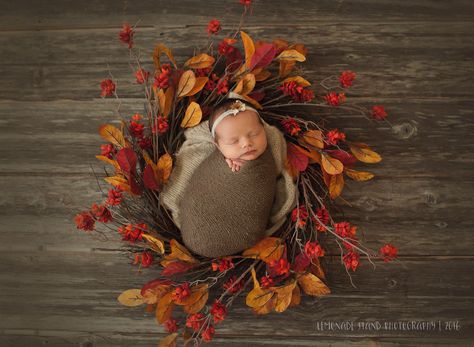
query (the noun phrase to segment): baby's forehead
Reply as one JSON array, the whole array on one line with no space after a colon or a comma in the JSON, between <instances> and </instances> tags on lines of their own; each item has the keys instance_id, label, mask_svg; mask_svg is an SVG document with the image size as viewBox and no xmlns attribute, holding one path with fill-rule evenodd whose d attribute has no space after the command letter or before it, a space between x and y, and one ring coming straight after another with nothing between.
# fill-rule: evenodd
<instances>
[{"instance_id":1,"label":"baby's forehead","mask_svg":"<svg viewBox=\"0 0 474 347\"><path fill-rule=\"evenodd\" d=\"M216 133L222 134L235 133L240 133L241 131L245 131L258 128L262 125L259 118L258 114L252 111L244 111L248 114L244 114L244 112L239 113L235 116L230 115L225 117L222 121L216 128Z\"/></svg>"}]
</instances>

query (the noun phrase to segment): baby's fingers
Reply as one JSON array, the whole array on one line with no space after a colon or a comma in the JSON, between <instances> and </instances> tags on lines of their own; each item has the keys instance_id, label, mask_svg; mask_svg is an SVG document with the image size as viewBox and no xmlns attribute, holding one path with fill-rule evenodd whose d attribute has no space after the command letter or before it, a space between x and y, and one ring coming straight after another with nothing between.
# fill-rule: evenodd
<instances>
[{"instance_id":1,"label":"baby's fingers","mask_svg":"<svg viewBox=\"0 0 474 347\"><path fill-rule=\"evenodd\" d=\"M226 159L228 158L225 159L230 169L231 168L232 170L233 162L231 159Z\"/></svg>"}]
</instances>

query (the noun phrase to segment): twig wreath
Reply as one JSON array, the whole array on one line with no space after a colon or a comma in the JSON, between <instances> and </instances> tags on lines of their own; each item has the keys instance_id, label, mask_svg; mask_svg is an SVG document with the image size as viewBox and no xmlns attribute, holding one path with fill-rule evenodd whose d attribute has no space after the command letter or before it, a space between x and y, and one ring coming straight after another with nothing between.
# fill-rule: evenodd
<instances>
[{"instance_id":1,"label":"twig wreath","mask_svg":"<svg viewBox=\"0 0 474 347\"><path fill-rule=\"evenodd\" d=\"M140 49L134 46L135 28L125 23L119 34L120 42L127 44L136 84L143 87L145 95L145 117L137 112L126 121L122 118L120 128L108 124L100 126L99 133L108 143L101 146L101 154L95 157L113 166L114 174L106 173L105 181L112 185L104 202L97 204L75 216L76 228L88 231L120 233L134 264L141 268L155 267L160 275L138 289L129 289L119 296L118 301L127 306L146 304L146 312L156 312L156 321L170 333L159 346L175 346L180 328L184 342L198 345L213 338L216 325L225 319L229 308L236 297L246 292L246 304L257 314L267 314L273 311L281 312L301 302L301 291L314 297L330 294L320 260L326 254L320 242L322 234L333 237L340 248L341 262L348 274L358 268L361 256L389 261L397 257L397 248L387 243L376 253L363 246L357 236L357 227L346 221L334 221L329 212L332 201L341 195L345 176L357 181L367 181L375 176L371 173L353 169L357 162L378 163L382 158L365 143L350 141L347 135L337 129L326 129L316 122L294 116L300 108L341 109L386 122L387 113L382 105L376 105L369 109L346 102L345 91L352 85L356 75L351 71L344 71L338 76L330 76L319 83L326 93L316 96L298 65L306 60L307 50L302 43L289 43L279 38L271 42L253 40L242 28L243 20L252 5L250 0L241 0L243 12L237 31L219 41L216 49L213 37L221 31L221 22L215 19L210 21L207 28L209 39L206 49L188 59L180 68L170 49L158 43L153 50L153 72L147 71L140 62ZM196 126L208 117L211 109L227 97L233 93L259 111L265 121L281 130L286 140L287 150L285 168L291 175L297 187L296 206L278 231L239 254L211 259L194 254L182 244L180 232L169 213L160 203L160 195L173 170L174 157L184 140L185 130ZM100 83L103 97L113 96L119 100L116 80L111 76ZM208 293L211 288L222 292L211 304ZM183 310L182 319L172 315L180 306ZM98 222L103 223L105 231L96 228ZM162 63L162 56L167 57L168 63Z\"/></svg>"}]
</instances>

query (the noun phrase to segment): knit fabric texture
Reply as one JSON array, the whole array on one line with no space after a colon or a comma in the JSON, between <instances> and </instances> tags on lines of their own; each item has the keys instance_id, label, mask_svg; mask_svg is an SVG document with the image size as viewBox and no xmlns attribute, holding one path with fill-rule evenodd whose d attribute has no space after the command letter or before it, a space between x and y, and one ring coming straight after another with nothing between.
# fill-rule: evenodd
<instances>
[{"instance_id":1,"label":"knit fabric texture","mask_svg":"<svg viewBox=\"0 0 474 347\"><path fill-rule=\"evenodd\" d=\"M224 156L217 149L201 163L192 176L184 192L185 198L181 200L179 207L181 214L181 232L184 244L188 249L197 254L211 258L231 255L251 247L264 237L274 199L276 188L276 165L268 145L266 150L257 159L245 162L238 172L232 172L225 160Z\"/></svg>"}]
</instances>

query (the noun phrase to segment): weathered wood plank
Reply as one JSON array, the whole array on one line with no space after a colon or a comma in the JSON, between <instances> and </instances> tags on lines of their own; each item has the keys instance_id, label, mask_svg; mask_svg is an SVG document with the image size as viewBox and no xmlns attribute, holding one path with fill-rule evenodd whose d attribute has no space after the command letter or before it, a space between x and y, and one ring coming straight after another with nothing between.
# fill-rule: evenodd
<instances>
[{"instance_id":1,"label":"weathered wood plank","mask_svg":"<svg viewBox=\"0 0 474 347\"><path fill-rule=\"evenodd\" d=\"M110 297L110 291L119 292L128 288L138 288L159 275L155 268L142 269L139 274L138 269L126 255L119 251L96 252L44 252L40 251L18 252L12 251L2 251L0 267L1 290L0 299L2 304L8 306L12 298L16 298L15 303L9 310L16 310L20 308L17 300L31 296L34 300L25 302L21 305L38 305L37 311L55 310L47 307L55 296L56 304L79 307L89 300L115 300L115 294ZM356 288L351 286L350 279L342 265L338 256L323 258L323 266L326 270L328 284L332 290L332 295L343 298L356 297L407 297L411 298L434 297L449 301L454 298L473 298L473 284L470 280L474 259L470 257L463 258L441 257L402 257L400 262L387 263L376 261L376 269L365 260L361 260L362 266L351 275ZM15 274L9 271L15 267Z\"/></svg>"},{"instance_id":2,"label":"weathered wood plank","mask_svg":"<svg viewBox=\"0 0 474 347\"><path fill-rule=\"evenodd\" d=\"M472 179L472 166L474 159L471 149L474 124L471 120L474 104L471 100L425 99L398 100L390 99L356 99L360 105L369 106L375 103L384 104L390 115L391 127L384 123L375 123L355 115L324 116L328 121L328 128L337 127L346 132L350 139L368 143L383 156L383 160L375 165L362 165L358 168L374 172L378 178L397 177L420 177L451 178L454 172L459 179ZM104 143L97 130L101 123L109 123L118 124L120 117L114 114L118 103L112 99L87 101L70 101L66 100L45 102L0 101L0 172L12 174L32 173L63 174L67 175L80 173L92 174L91 164L97 172L102 172L103 164L93 157L100 152L100 144ZM121 114L127 119L136 112L143 112L142 99L124 99L121 106ZM314 117L319 120L318 109L314 109Z\"/></svg>"},{"instance_id":3,"label":"weathered wood plank","mask_svg":"<svg viewBox=\"0 0 474 347\"><path fill-rule=\"evenodd\" d=\"M134 23L139 20L141 25L152 25L186 23L199 23L204 27L211 18L219 18L226 24L230 22L235 25L239 18L242 9L237 0L227 1L212 0L204 3L197 3L192 0L184 0L178 2L160 1L132 3L125 0L90 1L86 3L67 3L57 0L31 6L29 2L23 0L14 4L6 2L2 7L2 12L0 16L0 30L30 30L47 29L109 27L123 21ZM371 1L345 1L341 3L328 0L309 2L301 0L262 0L254 1L253 14L247 20L252 23L268 22L280 24L283 20L287 28L301 21L319 23L327 21L349 23L356 21L381 21L436 20L440 22L447 21L471 20L472 5L469 1L461 0L447 3L434 1L418 0L409 2L384 0L375 2Z\"/></svg>"}]
</instances>

